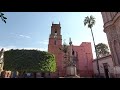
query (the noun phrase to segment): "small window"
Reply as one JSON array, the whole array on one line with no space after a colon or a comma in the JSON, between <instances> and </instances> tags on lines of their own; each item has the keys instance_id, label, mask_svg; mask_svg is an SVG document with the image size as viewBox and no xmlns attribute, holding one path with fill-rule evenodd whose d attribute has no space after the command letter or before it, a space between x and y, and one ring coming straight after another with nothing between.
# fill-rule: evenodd
<instances>
[{"instance_id":1,"label":"small window","mask_svg":"<svg viewBox=\"0 0 120 90\"><path fill-rule=\"evenodd\" d=\"M57 30L54 32L57 33Z\"/></svg>"},{"instance_id":2,"label":"small window","mask_svg":"<svg viewBox=\"0 0 120 90\"><path fill-rule=\"evenodd\" d=\"M55 35L57 35L57 31L55 31Z\"/></svg>"}]
</instances>

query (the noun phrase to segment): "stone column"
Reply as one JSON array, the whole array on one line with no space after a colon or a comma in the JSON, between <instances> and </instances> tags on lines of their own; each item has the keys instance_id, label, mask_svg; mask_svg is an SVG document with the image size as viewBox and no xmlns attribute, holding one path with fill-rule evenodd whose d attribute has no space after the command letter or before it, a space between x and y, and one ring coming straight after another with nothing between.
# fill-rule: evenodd
<instances>
[{"instance_id":1,"label":"stone column","mask_svg":"<svg viewBox=\"0 0 120 90\"><path fill-rule=\"evenodd\" d=\"M69 62L69 63L67 67L66 68L67 77L74 78L78 77L77 74L76 69L76 65L73 60L72 50L73 52L73 50L71 38L70 39L70 43L69 41L70 49L69 47L70 51L69 50L70 54L69 57L70 55Z\"/></svg>"}]
</instances>

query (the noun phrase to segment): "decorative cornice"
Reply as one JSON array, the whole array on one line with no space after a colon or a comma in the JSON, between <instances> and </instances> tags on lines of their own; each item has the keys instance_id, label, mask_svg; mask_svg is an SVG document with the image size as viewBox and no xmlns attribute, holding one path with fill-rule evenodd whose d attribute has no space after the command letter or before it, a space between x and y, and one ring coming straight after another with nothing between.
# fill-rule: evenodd
<instances>
[{"instance_id":1,"label":"decorative cornice","mask_svg":"<svg viewBox=\"0 0 120 90\"><path fill-rule=\"evenodd\" d=\"M103 57L98 58L99 61L104 60L104 58L108 58L111 57L111 54ZM97 60L95 59L91 62L95 62Z\"/></svg>"},{"instance_id":2,"label":"decorative cornice","mask_svg":"<svg viewBox=\"0 0 120 90\"><path fill-rule=\"evenodd\" d=\"M104 33L107 27L112 25L117 21L120 16L120 13L117 13L113 18L113 19L104 24Z\"/></svg>"}]
</instances>

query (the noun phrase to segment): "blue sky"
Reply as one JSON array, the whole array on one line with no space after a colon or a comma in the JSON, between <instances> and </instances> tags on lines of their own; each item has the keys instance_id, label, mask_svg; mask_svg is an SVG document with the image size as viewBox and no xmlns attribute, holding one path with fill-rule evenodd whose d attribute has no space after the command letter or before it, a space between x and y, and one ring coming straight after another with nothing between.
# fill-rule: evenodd
<instances>
[{"instance_id":1,"label":"blue sky","mask_svg":"<svg viewBox=\"0 0 120 90\"><path fill-rule=\"evenodd\" d=\"M84 26L83 22L85 17L88 16L93 15L96 19L96 23L93 28L93 33L95 37L96 44L101 43L101 42L107 44L108 44L106 35L103 31L103 22L101 12L4 12L5 16L9 19L5 20L7 21L6 25L1 19L0 24L0 49L3 48L5 48L5 50L12 49L12 48L15 49L17 48L22 49L36 49L43 50L47 51L48 45L49 36L51 29L52 22L56 23L57 25L60 21L61 27L61 32L63 41L65 38L66 43L68 43L69 39L70 36L72 40L74 45L79 45L83 42L91 42L92 44L93 53L94 53L93 43L91 33L89 28L88 30L87 26ZM95 58L95 54L92 55L94 55Z\"/></svg>"}]
</instances>

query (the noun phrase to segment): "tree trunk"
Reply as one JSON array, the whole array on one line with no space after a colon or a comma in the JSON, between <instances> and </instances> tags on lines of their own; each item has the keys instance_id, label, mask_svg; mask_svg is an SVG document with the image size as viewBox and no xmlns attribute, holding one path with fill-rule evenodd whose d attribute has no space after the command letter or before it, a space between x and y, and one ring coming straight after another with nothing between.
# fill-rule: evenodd
<instances>
[{"instance_id":1,"label":"tree trunk","mask_svg":"<svg viewBox=\"0 0 120 90\"><path fill-rule=\"evenodd\" d=\"M94 36L92 30L92 28L90 28L91 30L91 32L93 40L95 50L96 56L97 63L96 61L97 65L97 67L99 78L100 76L100 72L99 65L97 52L95 44Z\"/></svg>"}]
</instances>

